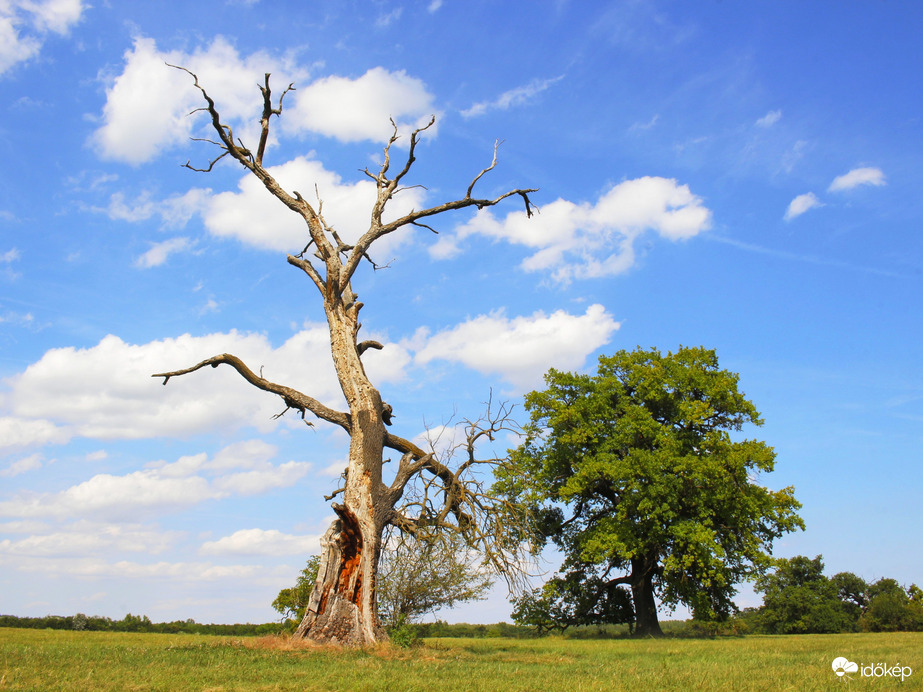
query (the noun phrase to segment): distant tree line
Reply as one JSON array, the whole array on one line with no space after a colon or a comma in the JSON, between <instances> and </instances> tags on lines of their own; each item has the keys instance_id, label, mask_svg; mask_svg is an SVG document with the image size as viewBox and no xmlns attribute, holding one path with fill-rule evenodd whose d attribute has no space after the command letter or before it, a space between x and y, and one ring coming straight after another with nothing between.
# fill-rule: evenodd
<instances>
[{"instance_id":1,"label":"distant tree line","mask_svg":"<svg viewBox=\"0 0 923 692\"><path fill-rule=\"evenodd\" d=\"M122 620L114 620L108 617L92 616L78 613L72 616L19 617L12 615L0 615L0 627L13 627L17 628L125 632L165 633L172 634L179 633L236 636L259 636L281 632L282 626L278 623L254 624L200 624L191 619L162 623L154 623L146 616L127 614Z\"/></svg>"},{"instance_id":2,"label":"distant tree line","mask_svg":"<svg viewBox=\"0 0 923 692\"><path fill-rule=\"evenodd\" d=\"M755 588L764 595L763 606L743 611L738 618L749 624L750 631L775 634L923 631L923 589L914 584L906 588L890 577L869 583L851 572L842 572L829 577L823 575L824 565L822 555L812 559L802 556L779 560L775 570L757 579Z\"/></svg>"}]
</instances>

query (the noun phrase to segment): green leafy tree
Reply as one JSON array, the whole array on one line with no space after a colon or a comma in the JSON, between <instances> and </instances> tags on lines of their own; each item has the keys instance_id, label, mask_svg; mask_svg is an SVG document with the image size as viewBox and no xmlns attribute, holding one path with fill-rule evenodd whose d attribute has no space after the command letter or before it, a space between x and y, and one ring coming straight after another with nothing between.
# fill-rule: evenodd
<instances>
[{"instance_id":1,"label":"green leafy tree","mask_svg":"<svg viewBox=\"0 0 923 692\"><path fill-rule=\"evenodd\" d=\"M271 606L280 613L284 620L293 620L300 623L303 618L308 602L316 581L319 568L320 557L315 555L309 558L306 566L298 575L295 586L281 590Z\"/></svg>"},{"instance_id":2,"label":"green leafy tree","mask_svg":"<svg viewBox=\"0 0 923 692\"><path fill-rule=\"evenodd\" d=\"M775 571L758 577L755 588L764 594L764 602L759 611L757 621L760 630L773 634L796 634L853 632L857 630L861 610L865 603L867 586L863 580L852 573L841 573L830 579L823 575L824 564L820 555L812 559L802 556L778 560Z\"/></svg>"},{"instance_id":3,"label":"green leafy tree","mask_svg":"<svg viewBox=\"0 0 923 692\"><path fill-rule=\"evenodd\" d=\"M550 370L545 379L548 388L525 397L531 418L525 441L498 472L497 490L534 508L538 543L553 541L564 553L563 574L579 573L608 587L622 584L630 590L637 635L660 635L655 596L668 606L687 604L697 619L725 618L733 609L734 584L764 572L771 565L769 554L774 539L803 526L791 487L774 492L757 482L759 474L773 471L775 452L762 441L731 438L747 424L762 424L756 408L738 389L738 375L719 368L715 351L702 348L680 348L675 354L639 349L601 357L595 376Z\"/></svg>"},{"instance_id":4,"label":"green leafy tree","mask_svg":"<svg viewBox=\"0 0 923 692\"><path fill-rule=\"evenodd\" d=\"M515 602L512 617L516 624L533 627L540 633L554 630L563 631L570 626L633 622L633 612L630 593L623 586L576 569L566 575L552 577L541 588L522 594Z\"/></svg>"},{"instance_id":5,"label":"green leafy tree","mask_svg":"<svg viewBox=\"0 0 923 692\"><path fill-rule=\"evenodd\" d=\"M395 536L387 543L379 562L379 613L384 625L391 630L403 623L414 622L424 615L465 602L484 599L492 584L492 579L483 571L481 558L470 550L463 540L455 534L444 533L420 539L409 536Z\"/></svg>"},{"instance_id":6,"label":"green leafy tree","mask_svg":"<svg viewBox=\"0 0 923 692\"><path fill-rule=\"evenodd\" d=\"M868 606L861 619L860 625L863 630L876 632L915 631L923 630L923 592L915 584L905 590L895 579L883 578L868 586Z\"/></svg>"},{"instance_id":7,"label":"green leafy tree","mask_svg":"<svg viewBox=\"0 0 923 692\"><path fill-rule=\"evenodd\" d=\"M484 598L492 583L490 576L483 571L480 559L470 551L462 540L453 534L439 534L427 540L405 536L388 541L379 562L378 583L379 613L383 624L390 629L415 621L424 615L455 604ZM296 623L302 620L317 578L320 562L320 556L312 556L298 577L295 586L281 590L272 605L285 619Z\"/></svg>"}]
</instances>

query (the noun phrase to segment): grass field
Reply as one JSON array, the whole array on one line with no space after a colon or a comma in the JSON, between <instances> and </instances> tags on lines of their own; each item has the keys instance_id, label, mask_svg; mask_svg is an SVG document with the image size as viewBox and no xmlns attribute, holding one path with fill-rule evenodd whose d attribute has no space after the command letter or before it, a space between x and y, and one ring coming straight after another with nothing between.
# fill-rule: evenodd
<instances>
[{"instance_id":1,"label":"grass field","mask_svg":"<svg viewBox=\"0 0 923 692\"><path fill-rule=\"evenodd\" d=\"M188 635L81 632L1 628L0 633L0 690L440 690L639 690L923 690L923 633L785 636L750 636L745 638L640 640L496 639L430 639L410 650L385 646L368 650L341 650L296 646L282 638L241 639ZM861 665L909 666L914 672L902 682L892 676L875 678L854 673L848 678L837 678L830 663L841 655Z\"/></svg>"}]
</instances>

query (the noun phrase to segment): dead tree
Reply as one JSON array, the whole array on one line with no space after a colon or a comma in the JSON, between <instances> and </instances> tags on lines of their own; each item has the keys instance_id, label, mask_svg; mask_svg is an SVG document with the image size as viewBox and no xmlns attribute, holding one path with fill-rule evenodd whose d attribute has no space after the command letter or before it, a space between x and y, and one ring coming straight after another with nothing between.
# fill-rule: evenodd
<instances>
[{"instance_id":1,"label":"dead tree","mask_svg":"<svg viewBox=\"0 0 923 692\"><path fill-rule=\"evenodd\" d=\"M258 375L239 358L230 354L217 355L185 369L155 374L166 382L208 366L228 365L253 386L279 396L288 408L343 428L350 436L348 465L341 488L328 498L337 517L323 537L321 563L311 601L295 636L356 646L386 639L376 611L376 577L383 532L389 525L418 536L439 530L457 531L498 573L514 577L520 562L521 526L518 508L488 495L478 470L497 461L477 458L477 443L513 426L508 409L502 406L467 424L462 460L456 467L387 430L393 412L366 374L361 357L365 350L383 348L376 341L359 341L359 313L363 306L352 286L352 278L364 260L375 266L368 253L377 239L415 225L433 230L424 220L458 209L492 207L508 197L520 196L531 217L530 189L514 189L490 200L474 197L475 184L497 164L497 145L490 165L473 178L463 197L384 221L386 204L403 189L402 185L414 162L419 137L435 120L411 133L406 160L396 174L391 172L391 150L398 138L397 125L385 148L383 162L377 172L363 171L378 186L368 228L352 246L344 242L323 217L299 192L284 190L263 165L272 116L281 116L283 98L294 87L290 85L273 104L268 73L261 88L263 104L260 139L255 151L245 146L222 120L214 102L192 72L187 71L207 105L197 110L208 114L220 153L206 168L186 167L208 173L219 159L229 155L260 180L270 193L306 222L306 246L299 254L286 256L289 264L303 272L320 295L329 328L332 361L349 410L334 410L306 394ZM385 449L402 455L391 483L382 480Z\"/></svg>"}]
</instances>

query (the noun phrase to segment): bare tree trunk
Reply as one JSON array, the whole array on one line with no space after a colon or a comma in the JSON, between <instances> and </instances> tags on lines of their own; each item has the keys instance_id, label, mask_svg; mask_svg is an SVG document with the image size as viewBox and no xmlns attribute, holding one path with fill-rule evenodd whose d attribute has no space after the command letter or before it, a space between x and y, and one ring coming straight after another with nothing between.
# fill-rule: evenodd
<instances>
[{"instance_id":1,"label":"bare tree trunk","mask_svg":"<svg viewBox=\"0 0 923 692\"><path fill-rule=\"evenodd\" d=\"M253 386L280 396L287 407L343 428L350 436L349 458L344 485L326 500L343 493L342 502L331 505L338 517L326 532L317 580L304 618L295 637L352 645L369 644L388 638L377 615L376 582L384 528L389 524L414 534L421 526L455 531L483 550L488 563L500 573L516 575L520 569L518 532L505 530L505 517L520 516L517 509L482 492L478 482L465 476L475 465L493 466L497 459L479 460L474 457L474 442L509 428L509 410L504 407L482 425L472 422L468 435L467 459L455 472L409 441L387 433L391 411L367 377L360 356L368 348L383 348L376 341L357 342L361 306L350 282L363 259L375 266L367 251L377 239L404 228L416 226L434 230L422 221L453 210L491 207L512 196L522 197L528 216L534 211L528 196L532 189L515 189L488 200L471 196L478 180L497 165L497 142L492 163L473 179L462 198L410 212L390 222L382 221L386 203L402 190L401 181L411 170L419 137L435 120L411 133L406 163L393 177L388 177L391 147L398 139L397 125L384 150L384 161L376 174L363 170L376 183L377 197L371 211L370 228L352 245L346 244L323 219L320 200L316 210L296 191L286 192L263 165L272 115L281 116L283 97L295 87L286 88L273 108L268 73L260 89L264 100L260 142L255 154L233 135L194 73L179 67L191 75L207 106L199 110L209 114L221 153L204 168L185 167L202 172L210 172L218 160L229 155L263 183L268 192L305 221L309 240L300 254L287 256L288 263L303 270L322 296L330 334L332 357L338 380L348 406L348 413L334 410L306 394L264 378L232 354L219 354L190 367L154 375L166 383L173 377L184 375L208 366L230 365ZM413 503L415 513L405 514L397 506L409 482L426 473L424 500ZM394 480L389 487L382 483L383 450L386 446L403 454ZM442 506L437 506L432 497L442 495Z\"/></svg>"},{"instance_id":2,"label":"bare tree trunk","mask_svg":"<svg viewBox=\"0 0 923 692\"><path fill-rule=\"evenodd\" d=\"M320 642L332 642L350 645L374 643L388 638L378 619L376 597L377 572L383 532L391 511L387 488L382 482L382 455L386 435L380 394L368 379L360 359L356 338L359 326L357 319L361 303L356 302L351 290L342 291L349 304L344 306L340 291L329 291L325 305L331 337L331 350L339 381L350 409L350 451L342 504L332 505L338 516L325 535L318 577L306 614L294 635Z\"/></svg>"}]
</instances>

